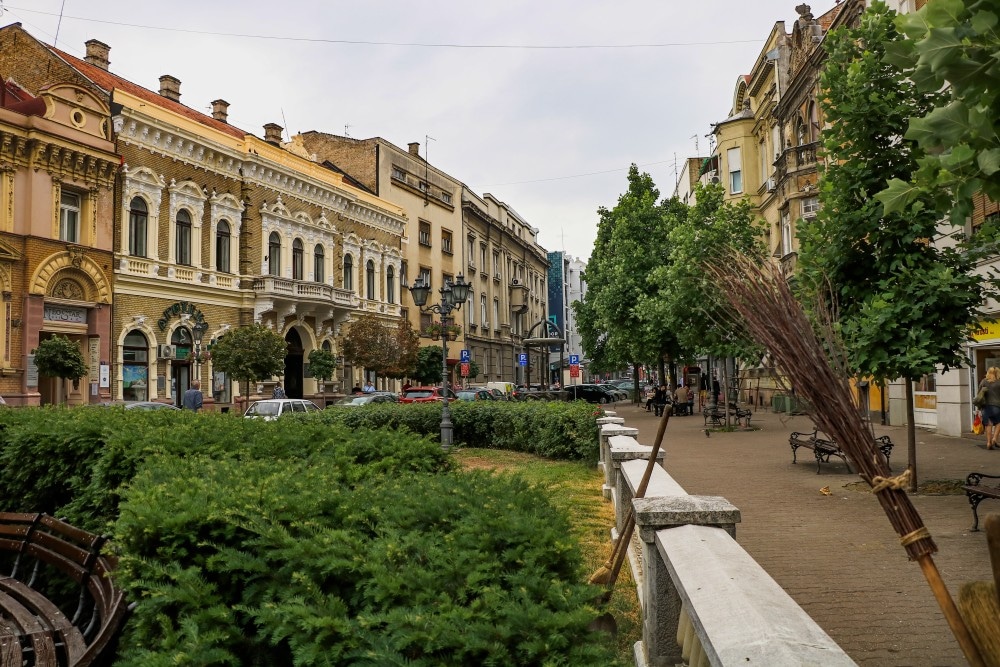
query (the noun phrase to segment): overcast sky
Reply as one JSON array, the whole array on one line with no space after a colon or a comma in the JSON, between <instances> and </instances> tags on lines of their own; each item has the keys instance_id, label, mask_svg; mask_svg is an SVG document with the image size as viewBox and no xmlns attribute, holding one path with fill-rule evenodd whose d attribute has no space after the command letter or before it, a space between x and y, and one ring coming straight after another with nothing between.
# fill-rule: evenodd
<instances>
[{"instance_id":1,"label":"overcast sky","mask_svg":"<svg viewBox=\"0 0 1000 667\"><path fill-rule=\"evenodd\" d=\"M591 254L599 206L613 207L626 187L627 168L633 161L652 176L664 196L673 193L676 161L708 151L710 124L727 116L738 75L748 73L775 22L784 20L789 31L796 16L793 0L506 0L439 0L419 2L396 0L285 0L281 2L202 0L162 2L110 0L1 0L3 25L18 21L38 39L57 46L82 58L86 39L96 38L111 46L111 71L155 91L161 74L170 74L181 80L181 102L209 114L212 99L228 100L231 124L262 137L264 123L277 122L290 133L315 129L360 138L379 136L401 147L418 140L423 156L428 135L430 162L479 193L491 193L540 230L539 243L548 250L563 250L585 259ZM834 0L812 6L817 16L833 7ZM635 48L525 48L629 45Z\"/></svg>"}]
</instances>

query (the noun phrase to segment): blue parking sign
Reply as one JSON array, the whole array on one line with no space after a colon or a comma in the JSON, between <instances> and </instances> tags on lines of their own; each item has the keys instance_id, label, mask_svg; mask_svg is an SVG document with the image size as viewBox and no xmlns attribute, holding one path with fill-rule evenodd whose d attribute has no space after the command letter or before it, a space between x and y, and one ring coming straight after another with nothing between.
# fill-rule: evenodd
<instances>
[{"instance_id":1,"label":"blue parking sign","mask_svg":"<svg viewBox=\"0 0 1000 667\"><path fill-rule=\"evenodd\" d=\"M570 365L579 365L579 355L570 355L569 360Z\"/></svg>"},{"instance_id":2,"label":"blue parking sign","mask_svg":"<svg viewBox=\"0 0 1000 667\"><path fill-rule=\"evenodd\" d=\"M460 353L460 363L470 363L470 351L467 349L462 349Z\"/></svg>"},{"instance_id":3,"label":"blue parking sign","mask_svg":"<svg viewBox=\"0 0 1000 667\"><path fill-rule=\"evenodd\" d=\"M525 353L520 353L519 356L519 365L522 366L527 366L528 362L528 355Z\"/></svg>"}]
</instances>

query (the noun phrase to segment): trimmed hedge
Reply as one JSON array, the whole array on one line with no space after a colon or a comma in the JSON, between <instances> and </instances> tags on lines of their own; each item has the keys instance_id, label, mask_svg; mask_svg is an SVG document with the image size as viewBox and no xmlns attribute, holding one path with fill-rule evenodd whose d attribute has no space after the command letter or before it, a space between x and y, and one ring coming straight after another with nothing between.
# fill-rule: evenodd
<instances>
[{"instance_id":1,"label":"trimmed hedge","mask_svg":"<svg viewBox=\"0 0 1000 667\"><path fill-rule=\"evenodd\" d=\"M51 512L92 531L110 532L121 562L117 578L137 606L126 626L116 665L154 667L172 665L562 665L609 664L614 660L611 642L586 630L595 613L593 588L584 584L579 553L564 515L551 506L545 492L513 477L458 472L435 440L409 431L422 418L437 436L441 406L394 406L381 419L397 429L373 430L377 410L347 409L266 422L227 415L92 408L0 409L0 508ZM556 454L572 457L585 450L581 433L597 428L589 409L557 409L540 403L501 410L456 404L455 416L468 438L497 431L496 442L528 441L551 443L579 430Z\"/></svg>"},{"instance_id":2,"label":"trimmed hedge","mask_svg":"<svg viewBox=\"0 0 1000 667\"><path fill-rule=\"evenodd\" d=\"M582 401L566 402L527 401L523 402L485 401L455 401L449 403L454 432L454 443L460 445L526 452L549 458L597 462L599 453L597 417L603 414L601 410ZM415 404L371 404L366 406L329 408L314 417L330 424L342 424L350 428L380 428L403 429L433 438L440 438L441 403L435 402Z\"/></svg>"}]
</instances>

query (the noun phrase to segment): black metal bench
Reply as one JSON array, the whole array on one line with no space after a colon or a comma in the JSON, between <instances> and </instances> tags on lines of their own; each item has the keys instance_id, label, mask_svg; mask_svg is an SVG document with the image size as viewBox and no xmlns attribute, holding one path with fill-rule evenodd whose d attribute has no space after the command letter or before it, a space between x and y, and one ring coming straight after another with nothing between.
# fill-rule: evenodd
<instances>
[{"instance_id":1,"label":"black metal bench","mask_svg":"<svg viewBox=\"0 0 1000 667\"><path fill-rule=\"evenodd\" d=\"M984 480L996 480L1000 479L1000 475L991 475L977 472L973 472L968 475L966 479L966 483L962 488L966 493L973 512L974 522L971 531L978 531L979 516L978 518L978 505L985 499L1000 499L1000 484L995 482L991 483L984 483Z\"/></svg>"},{"instance_id":2,"label":"black metal bench","mask_svg":"<svg viewBox=\"0 0 1000 667\"><path fill-rule=\"evenodd\" d=\"M128 612L123 592L115 586L110 575L116 565L113 557L100 554L105 539L42 513L0 513L0 551L10 565L9 573L0 576L0 666L17 665L85 667L95 662L114 643ZM62 602L66 611L35 588L44 579L47 584L53 572L66 577L80 587L76 602Z\"/></svg>"},{"instance_id":3,"label":"black metal bench","mask_svg":"<svg viewBox=\"0 0 1000 667\"><path fill-rule=\"evenodd\" d=\"M707 404L702 410L705 426L724 426L726 421L726 412L715 404ZM736 403L730 403L728 412L733 418L737 425L743 425L749 429L752 414L752 410L740 408Z\"/></svg>"},{"instance_id":4,"label":"black metal bench","mask_svg":"<svg viewBox=\"0 0 1000 667\"><path fill-rule=\"evenodd\" d=\"M788 440L793 453L793 464L797 462L797 449L801 447L812 450L817 464L817 475L821 470L821 463L830 463L830 458L835 456L843 461L848 473L852 472L846 454L836 442L830 439L819 437L818 428L810 433L802 432L792 432ZM878 436L874 441L885 458L890 470L889 462L893 444L888 436Z\"/></svg>"}]
</instances>

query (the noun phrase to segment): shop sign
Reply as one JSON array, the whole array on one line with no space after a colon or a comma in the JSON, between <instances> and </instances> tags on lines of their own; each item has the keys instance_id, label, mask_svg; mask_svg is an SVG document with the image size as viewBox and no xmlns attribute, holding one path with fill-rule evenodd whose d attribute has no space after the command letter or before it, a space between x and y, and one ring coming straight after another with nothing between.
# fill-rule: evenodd
<instances>
[{"instance_id":1,"label":"shop sign","mask_svg":"<svg viewBox=\"0 0 1000 667\"><path fill-rule=\"evenodd\" d=\"M1000 340L1000 321L981 321L977 328L973 330L971 336L975 341L980 342L993 341Z\"/></svg>"},{"instance_id":2,"label":"shop sign","mask_svg":"<svg viewBox=\"0 0 1000 667\"><path fill-rule=\"evenodd\" d=\"M99 380L100 352L100 337L89 337L89 381L96 384Z\"/></svg>"},{"instance_id":3,"label":"shop sign","mask_svg":"<svg viewBox=\"0 0 1000 667\"><path fill-rule=\"evenodd\" d=\"M53 304L45 304L43 312L43 318L45 321L65 323L82 324L86 324L87 311L83 308L79 308L64 306Z\"/></svg>"},{"instance_id":4,"label":"shop sign","mask_svg":"<svg viewBox=\"0 0 1000 667\"><path fill-rule=\"evenodd\" d=\"M160 330L165 331L170 320L183 314L189 314L195 323L203 323L205 319L203 314L192 302L182 301L173 304L164 309L162 316L157 323Z\"/></svg>"},{"instance_id":5,"label":"shop sign","mask_svg":"<svg viewBox=\"0 0 1000 667\"><path fill-rule=\"evenodd\" d=\"M26 362L26 387L31 388L37 388L39 377L38 368L35 362L35 355L27 355Z\"/></svg>"}]
</instances>

